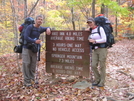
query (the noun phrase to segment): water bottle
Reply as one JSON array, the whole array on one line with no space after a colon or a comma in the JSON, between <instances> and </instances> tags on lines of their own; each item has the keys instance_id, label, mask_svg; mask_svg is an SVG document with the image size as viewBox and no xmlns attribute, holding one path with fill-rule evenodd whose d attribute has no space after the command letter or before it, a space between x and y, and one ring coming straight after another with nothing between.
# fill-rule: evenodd
<instances>
[{"instance_id":1,"label":"water bottle","mask_svg":"<svg viewBox=\"0 0 134 101\"><path fill-rule=\"evenodd\" d=\"M34 38L34 40L37 40L37 38Z\"/></svg>"}]
</instances>

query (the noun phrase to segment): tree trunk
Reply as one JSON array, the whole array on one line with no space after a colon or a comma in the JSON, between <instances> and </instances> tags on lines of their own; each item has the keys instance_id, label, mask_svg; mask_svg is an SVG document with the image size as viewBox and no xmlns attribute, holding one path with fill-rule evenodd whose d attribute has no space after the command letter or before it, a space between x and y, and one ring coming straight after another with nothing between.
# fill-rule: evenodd
<instances>
[{"instance_id":1,"label":"tree trunk","mask_svg":"<svg viewBox=\"0 0 134 101\"><path fill-rule=\"evenodd\" d=\"M27 1L28 0L24 0L24 19L27 18L28 14Z\"/></svg>"},{"instance_id":2,"label":"tree trunk","mask_svg":"<svg viewBox=\"0 0 134 101\"><path fill-rule=\"evenodd\" d=\"M104 14L105 12L105 5L103 3L101 6L101 14Z\"/></svg>"},{"instance_id":3,"label":"tree trunk","mask_svg":"<svg viewBox=\"0 0 134 101\"><path fill-rule=\"evenodd\" d=\"M115 36L117 36L117 32L118 20L117 16L116 15L115 22ZM118 0L115 1L118 3ZM116 13L117 13L117 12L116 11Z\"/></svg>"},{"instance_id":4,"label":"tree trunk","mask_svg":"<svg viewBox=\"0 0 134 101\"><path fill-rule=\"evenodd\" d=\"M108 7L106 5L105 10L105 15L108 19Z\"/></svg>"},{"instance_id":5,"label":"tree trunk","mask_svg":"<svg viewBox=\"0 0 134 101\"><path fill-rule=\"evenodd\" d=\"M92 5L92 17L95 18L95 6L96 0L93 0Z\"/></svg>"},{"instance_id":6,"label":"tree trunk","mask_svg":"<svg viewBox=\"0 0 134 101\"><path fill-rule=\"evenodd\" d=\"M18 45L18 36L17 23L17 19L15 10L13 1L11 0L10 1L12 10L13 22L13 32L15 35L15 44ZM18 71L22 71L21 70L18 59L18 54L16 54L18 67Z\"/></svg>"},{"instance_id":7,"label":"tree trunk","mask_svg":"<svg viewBox=\"0 0 134 101\"><path fill-rule=\"evenodd\" d=\"M74 19L75 21L74 14L74 8L72 6L71 12L72 16L72 20L73 30L75 30L75 23Z\"/></svg>"},{"instance_id":8,"label":"tree trunk","mask_svg":"<svg viewBox=\"0 0 134 101\"><path fill-rule=\"evenodd\" d=\"M11 0L10 0L12 11L13 16L12 14L13 18L13 32L15 35L15 44L18 44L18 34L17 25L17 21L16 14L13 1Z\"/></svg>"}]
</instances>

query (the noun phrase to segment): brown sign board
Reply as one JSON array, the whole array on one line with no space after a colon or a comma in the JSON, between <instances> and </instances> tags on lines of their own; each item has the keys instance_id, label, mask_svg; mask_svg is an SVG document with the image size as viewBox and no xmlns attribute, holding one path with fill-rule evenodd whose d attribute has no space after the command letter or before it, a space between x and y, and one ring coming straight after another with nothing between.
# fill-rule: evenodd
<instances>
[{"instance_id":1,"label":"brown sign board","mask_svg":"<svg viewBox=\"0 0 134 101\"><path fill-rule=\"evenodd\" d=\"M89 71L90 57L89 55L90 51L88 39L89 33L88 31L52 31L52 34L46 36L46 72L49 73L60 74L71 75L82 76L89 77Z\"/></svg>"}]
</instances>

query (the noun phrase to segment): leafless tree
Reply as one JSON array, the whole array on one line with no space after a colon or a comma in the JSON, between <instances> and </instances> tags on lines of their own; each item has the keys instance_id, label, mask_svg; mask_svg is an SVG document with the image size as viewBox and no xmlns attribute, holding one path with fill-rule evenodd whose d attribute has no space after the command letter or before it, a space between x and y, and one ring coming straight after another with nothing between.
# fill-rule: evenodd
<instances>
[{"instance_id":1,"label":"leafless tree","mask_svg":"<svg viewBox=\"0 0 134 101\"><path fill-rule=\"evenodd\" d=\"M96 0L93 0L92 5L92 16L94 19L95 15L95 6Z\"/></svg>"}]
</instances>

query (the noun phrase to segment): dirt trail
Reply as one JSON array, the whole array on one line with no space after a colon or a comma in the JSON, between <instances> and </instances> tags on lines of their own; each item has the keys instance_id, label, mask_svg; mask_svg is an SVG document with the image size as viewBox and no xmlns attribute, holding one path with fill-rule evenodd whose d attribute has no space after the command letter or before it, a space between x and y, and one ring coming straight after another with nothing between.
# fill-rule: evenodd
<instances>
[{"instance_id":1,"label":"dirt trail","mask_svg":"<svg viewBox=\"0 0 134 101\"><path fill-rule=\"evenodd\" d=\"M22 72L18 70L18 66L16 56L14 55L9 54L0 58L0 101L98 101L105 101L104 99L110 100L110 99L114 101L130 101L134 100L134 83L131 77L134 77L134 40L121 40L123 41L118 41L113 47L108 50L109 51L107 61L107 72L106 85L103 89L95 88L89 88L82 90L72 88L72 85L77 82L77 76L74 80L70 81L65 77L69 77L70 76L60 75L56 75L59 76L64 77L66 78L64 79L58 79L56 83L50 85L49 78L51 78L51 74L47 74L45 71L45 52L42 52L41 57L41 61L38 63L40 64L39 69L39 88L37 89L33 88L29 89L23 89L22 86L23 79L22 76ZM19 60L19 64L21 68L21 64L22 60Z\"/></svg>"}]
</instances>

